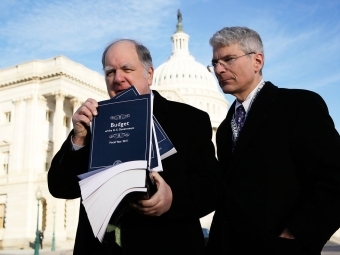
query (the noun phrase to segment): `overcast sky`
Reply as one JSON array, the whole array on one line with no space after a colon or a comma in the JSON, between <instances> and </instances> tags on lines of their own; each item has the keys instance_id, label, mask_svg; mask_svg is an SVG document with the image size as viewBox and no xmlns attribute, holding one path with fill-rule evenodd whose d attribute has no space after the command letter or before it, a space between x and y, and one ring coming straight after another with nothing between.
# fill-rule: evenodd
<instances>
[{"instance_id":1,"label":"overcast sky","mask_svg":"<svg viewBox=\"0 0 340 255\"><path fill-rule=\"evenodd\" d=\"M280 87L308 89L319 93L325 100L339 132L340 129L340 51L340 1L336 0L260 0L121 0L1 0L0 5L0 69L35 59L44 59L63 55L92 69L101 73L101 55L104 48L110 41L120 38L132 38L140 41L150 49L156 67L166 61L171 53L171 35L175 32L177 20L177 8L182 11L184 31L190 35L189 50L197 61L205 65L211 62L211 50L208 41L214 32L226 26L247 26L259 32L263 40L266 60L263 75L264 79L272 82ZM234 100L232 96L225 96L230 103Z\"/></svg>"}]
</instances>

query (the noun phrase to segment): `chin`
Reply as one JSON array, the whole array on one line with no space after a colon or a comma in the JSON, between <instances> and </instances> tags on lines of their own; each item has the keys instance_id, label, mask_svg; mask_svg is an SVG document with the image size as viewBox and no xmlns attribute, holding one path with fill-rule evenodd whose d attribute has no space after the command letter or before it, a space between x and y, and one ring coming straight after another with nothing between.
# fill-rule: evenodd
<instances>
[{"instance_id":1,"label":"chin","mask_svg":"<svg viewBox=\"0 0 340 255\"><path fill-rule=\"evenodd\" d=\"M232 94L233 90L230 86L231 85L223 85L225 86L221 86L221 90L226 94Z\"/></svg>"}]
</instances>

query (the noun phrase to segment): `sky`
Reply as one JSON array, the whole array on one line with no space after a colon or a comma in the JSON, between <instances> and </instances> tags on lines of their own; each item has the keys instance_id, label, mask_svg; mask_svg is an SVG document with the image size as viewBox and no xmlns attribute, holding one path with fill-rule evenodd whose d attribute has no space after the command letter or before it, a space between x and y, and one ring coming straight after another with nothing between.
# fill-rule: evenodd
<instances>
[{"instance_id":1,"label":"sky","mask_svg":"<svg viewBox=\"0 0 340 255\"><path fill-rule=\"evenodd\" d=\"M140 41L149 48L153 58L154 67L157 67L168 59L171 54L171 36L176 31L177 17L177 10L180 9L183 17L183 29L190 36L189 50L196 60L204 65L211 63L212 51L208 41L215 32L227 26L246 26L257 31L262 37L265 53L265 62L263 77L265 81L270 81L279 87L308 89L321 95L326 102L336 127L340 132L340 69L340 1L335 0L159 0L10 0L1 0L0 5L0 75L2 69L36 59L45 59L62 55L102 74L101 55L103 50L113 39L130 38ZM226 99L232 104L234 97L226 94Z\"/></svg>"}]
</instances>

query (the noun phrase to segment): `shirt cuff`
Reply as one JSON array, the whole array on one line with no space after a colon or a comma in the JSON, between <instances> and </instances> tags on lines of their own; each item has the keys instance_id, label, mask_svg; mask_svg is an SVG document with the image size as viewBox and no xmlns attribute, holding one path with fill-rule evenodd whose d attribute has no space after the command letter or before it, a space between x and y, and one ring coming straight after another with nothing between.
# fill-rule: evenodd
<instances>
[{"instance_id":1,"label":"shirt cuff","mask_svg":"<svg viewBox=\"0 0 340 255\"><path fill-rule=\"evenodd\" d=\"M73 143L73 139L72 141L73 136L71 136L71 141L73 150L76 151L84 147L84 145L80 146Z\"/></svg>"}]
</instances>

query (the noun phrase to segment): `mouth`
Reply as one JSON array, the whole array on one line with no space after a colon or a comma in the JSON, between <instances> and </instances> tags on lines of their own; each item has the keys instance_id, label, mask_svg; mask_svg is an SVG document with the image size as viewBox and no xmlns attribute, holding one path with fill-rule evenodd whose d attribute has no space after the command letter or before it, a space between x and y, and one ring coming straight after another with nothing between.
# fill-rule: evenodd
<instances>
[{"instance_id":1,"label":"mouth","mask_svg":"<svg viewBox=\"0 0 340 255\"><path fill-rule=\"evenodd\" d=\"M117 95L126 90L127 89L123 89L119 90L116 90L115 93Z\"/></svg>"},{"instance_id":2,"label":"mouth","mask_svg":"<svg viewBox=\"0 0 340 255\"><path fill-rule=\"evenodd\" d=\"M219 83L222 87L222 85L226 85L229 84L231 79L222 79L224 80L219 80Z\"/></svg>"},{"instance_id":3,"label":"mouth","mask_svg":"<svg viewBox=\"0 0 340 255\"><path fill-rule=\"evenodd\" d=\"M220 77L220 79L218 79L218 82L221 84L227 84L233 81L234 79L235 81L234 77Z\"/></svg>"}]
</instances>

